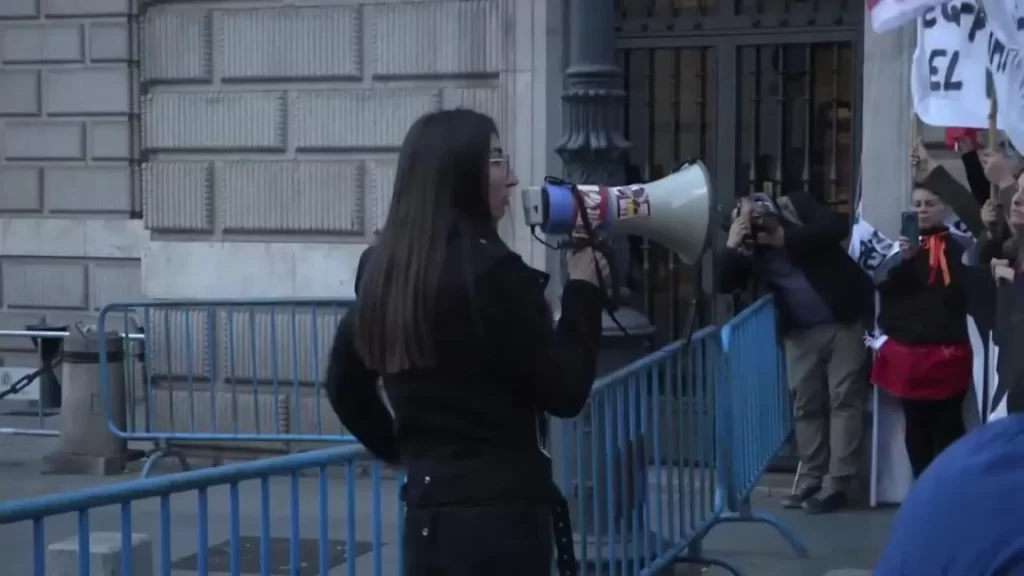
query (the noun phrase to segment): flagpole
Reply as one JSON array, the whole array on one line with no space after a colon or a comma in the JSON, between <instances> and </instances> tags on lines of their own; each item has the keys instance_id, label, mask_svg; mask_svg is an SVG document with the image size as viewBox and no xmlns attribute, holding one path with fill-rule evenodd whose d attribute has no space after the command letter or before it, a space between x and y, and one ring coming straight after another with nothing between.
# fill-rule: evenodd
<instances>
[{"instance_id":1,"label":"flagpole","mask_svg":"<svg viewBox=\"0 0 1024 576\"><path fill-rule=\"evenodd\" d=\"M911 166L912 173L911 176L911 182L913 183L923 179L922 174L926 160L923 151L923 146L921 146L919 132L919 117L912 109L911 113L910 134L910 139L912 154L912 158L917 158L917 164Z\"/></svg>"},{"instance_id":2,"label":"flagpole","mask_svg":"<svg viewBox=\"0 0 1024 576\"><path fill-rule=\"evenodd\" d=\"M987 76L987 81L990 87L989 94L990 111L989 109L988 145L989 153L995 153L996 151L998 130L997 126L998 104L995 89L992 83L991 72ZM994 200L998 199L998 191L996 183L991 183L990 188L990 197Z\"/></svg>"}]
</instances>

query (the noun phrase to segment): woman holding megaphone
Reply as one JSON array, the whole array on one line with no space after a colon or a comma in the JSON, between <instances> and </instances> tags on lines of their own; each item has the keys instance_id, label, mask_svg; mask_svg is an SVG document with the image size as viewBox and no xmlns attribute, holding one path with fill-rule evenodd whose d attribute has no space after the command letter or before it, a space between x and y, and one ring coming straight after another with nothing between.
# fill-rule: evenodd
<instances>
[{"instance_id":1,"label":"woman holding megaphone","mask_svg":"<svg viewBox=\"0 0 1024 576\"><path fill-rule=\"evenodd\" d=\"M548 575L554 551L562 574L576 573L567 507L553 480L551 462L540 442L544 413L568 419L578 414L587 402L594 379L605 297L599 287L599 273L607 279L608 265L602 256L586 248L571 256L557 327L544 297L547 275L528 266L498 235L496 225L508 209L511 192L518 184L491 118L466 109L429 113L412 125L401 148L388 218L374 244L360 260L356 307L340 322L331 353L326 385L331 402L343 425L379 459L405 467L408 480L402 491L407 508L404 529L404 573L408 576L535 576ZM376 390L381 377L393 416Z\"/></svg>"}]
</instances>

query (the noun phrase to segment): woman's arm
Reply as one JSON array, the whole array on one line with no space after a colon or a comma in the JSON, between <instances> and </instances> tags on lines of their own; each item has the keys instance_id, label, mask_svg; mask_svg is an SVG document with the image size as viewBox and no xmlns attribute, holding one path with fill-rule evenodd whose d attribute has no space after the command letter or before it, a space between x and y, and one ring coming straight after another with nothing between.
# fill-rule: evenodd
<instances>
[{"instance_id":1,"label":"woman's arm","mask_svg":"<svg viewBox=\"0 0 1024 576\"><path fill-rule=\"evenodd\" d=\"M580 413L588 400L594 382L605 298L598 287L583 280L568 280L563 289L561 299L561 315L555 327L544 294L547 276L530 268L515 254L503 258L482 276L480 295L485 306L486 330L497 342L499 359L511 370L524 374L523 390L533 397L538 409L560 418L570 418Z\"/></svg>"},{"instance_id":2,"label":"woman's arm","mask_svg":"<svg viewBox=\"0 0 1024 576\"><path fill-rule=\"evenodd\" d=\"M377 458L391 464L397 463L399 459L397 443L395 438L393 417L377 393L378 374L366 367L354 347L354 332L355 312L351 309L339 323L331 350L325 385L329 400L342 425Z\"/></svg>"},{"instance_id":3,"label":"woman's arm","mask_svg":"<svg viewBox=\"0 0 1024 576\"><path fill-rule=\"evenodd\" d=\"M804 192L792 192L787 195L793 207L802 221L804 225L790 227L785 230L784 246L789 250L798 252L841 243L850 233L849 219L847 215L841 214L824 205L810 195Z\"/></svg>"},{"instance_id":4,"label":"woman's arm","mask_svg":"<svg viewBox=\"0 0 1024 576\"><path fill-rule=\"evenodd\" d=\"M966 176L971 193L977 201L978 206L982 206L989 198L991 185L986 177L984 169L977 151L973 150L964 154L961 157L965 170Z\"/></svg>"},{"instance_id":5,"label":"woman's arm","mask_svg":"<svg viewBox=\"0 0 1024 576\"><path fill-rule=\"evenodd\" d=\"M993 230L986 230L983 234L976 247L977 253L976 263L981 266L988 267L993 259L999 259L1006 258L1004 251L1004 246L1011 237L1011 235L1004 225Z\"/></svg>"}]
</instances>

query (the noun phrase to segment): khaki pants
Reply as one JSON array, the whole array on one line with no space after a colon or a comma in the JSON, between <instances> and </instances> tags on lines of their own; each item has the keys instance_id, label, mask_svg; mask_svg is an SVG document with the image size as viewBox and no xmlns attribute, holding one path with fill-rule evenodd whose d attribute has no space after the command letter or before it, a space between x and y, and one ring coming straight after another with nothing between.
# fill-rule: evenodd
<instances>
[{"instance_id":1,"label":"khaki pants","mask_svg":"<svg viewBox=\"0 0 1024 576\"><path fill-rule=\"evenodd\" d=\"M849 490L860 471L860 445L863 433L865 401L868 390L866 374L867 350L863 340L864 329L858 325L831 324L791 333L784 338L784 347L790 391L793 395L795 412L795 435L806 485L826 481L829 486L841 490Z\"/></svg>"}]
</instances>

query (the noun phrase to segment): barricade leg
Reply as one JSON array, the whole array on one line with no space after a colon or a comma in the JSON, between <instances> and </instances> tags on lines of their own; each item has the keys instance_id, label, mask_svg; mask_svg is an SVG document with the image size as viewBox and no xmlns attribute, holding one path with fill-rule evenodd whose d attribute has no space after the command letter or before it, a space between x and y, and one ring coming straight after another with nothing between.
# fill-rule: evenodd
<instances>
[{"instance_id":1,"label":"barricade leg","mask_svg":"<svg viewBox=\"0 0 1024 576\"><path fill-rule=\"evenodd\" d=\"M148 452L140 475L141 479L149 477L155 465L164 458L171 457L176 458L183 471L188 471L192 469L188 461L184 451L166 442L160 442L155 445L153 449Z\"/></svg>"},{"instance_id":2,"label":"barricade leg","mask_svg":"<svg viewBox=\"0 0 1024 576\"><path fill-rule=\"evenodd\" d=\"M759 522L768 524L776 529L779 533L801 558L807 557L809 552L802 540L783 522L771 515L753 512L749 496L741 499L738 505L730 507L711 520L708 525L688 542L677 545L671 564L697 564L705 566L718 566L736 576L745 576L745 572L733 563L720 558L706 556L703 549L704 538L717 526L724 523L745 522ZM657 574L665 563L658 562L652 565L652 569L644 574Z\"/></svg>"},{"instance_id":3,"label":"barricade leg","mask_svg":"<svg viewBox=\"0 0 1024 576\"><path fill-rule=\"evenodd\" d=\"M773 515L753 512L749 494L739 501L738 505L732 510L726 511L709 526L708 532L716 526L723 523L752 522L767 524L775 529L800 558L806 558L809 554L809 550L802 540L788 525Z\"/></svg>"},{"instance_id":4,"label":"barricade leg","mask_svg":"<svg viewBox=\"0 0 1024 576\"><path fill-rule=\"evenodd\" d=\"M716 406L716 432L719 438L719 447L715 454L718 474L717 498L721 511L700 535L701 540L717 526L724 523L757 522L771 525L800 557L808 557L808 549L801 539L783 522L771 515L753 512L750 495L771 459L784 444L793 430L792 409L787 383L785 362L778 346L775 312L771 297L765 297L749 307L727 323L721 330L721 365L724 377L719 382L723 391Z\"/></svg>"}]
</instances>

